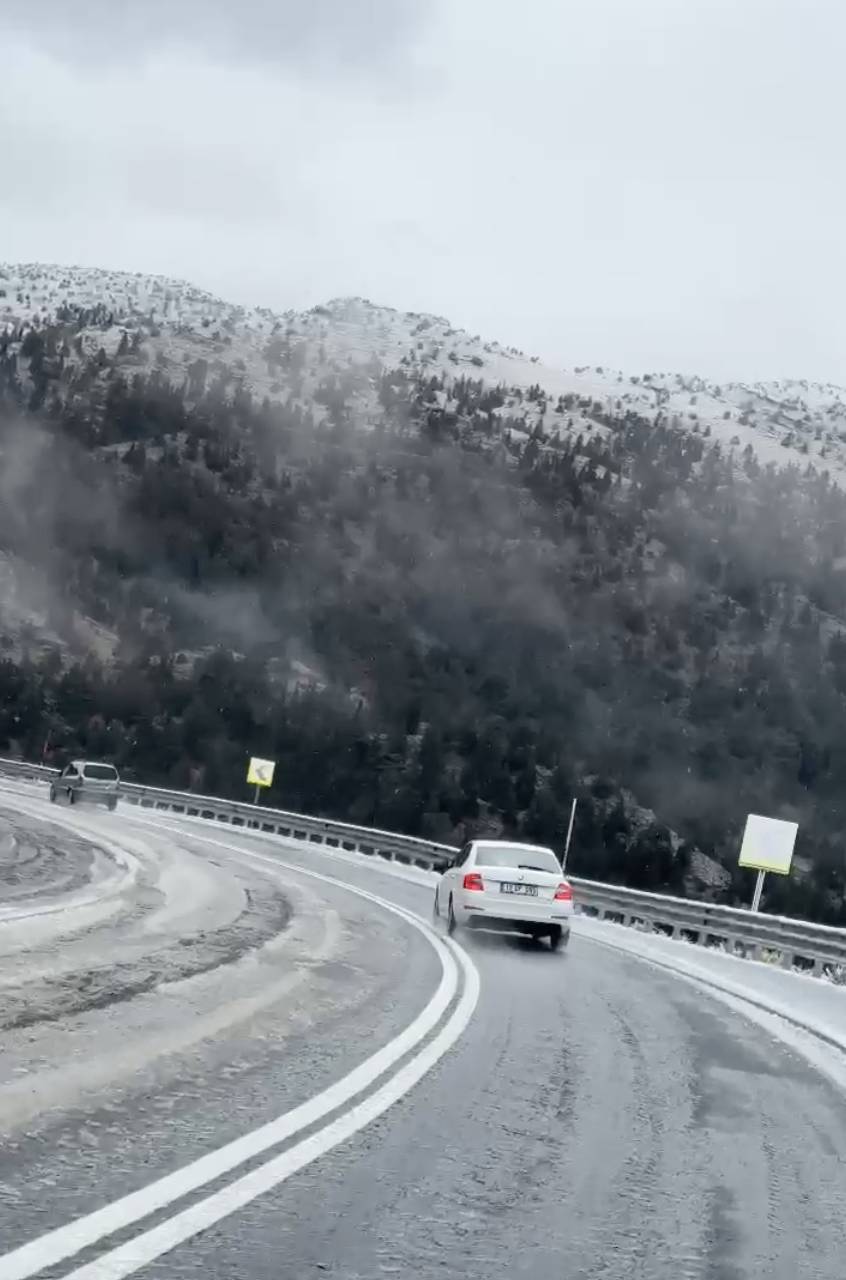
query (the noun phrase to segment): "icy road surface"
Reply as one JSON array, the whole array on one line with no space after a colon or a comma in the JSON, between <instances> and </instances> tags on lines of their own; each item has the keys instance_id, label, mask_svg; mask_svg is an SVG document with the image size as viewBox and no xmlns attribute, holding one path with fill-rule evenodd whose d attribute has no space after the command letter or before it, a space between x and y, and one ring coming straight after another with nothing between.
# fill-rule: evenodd
<instances>
[{"instance_id":1,"label":"icy road surface","mask_svg":"<svg viewBox=\"0 0 846 1280\"><path fill-rule=\"evenodd\" d=\"M10 1250L31 1243L30 1264L48 1258L50 1239L66 1249L65 1225L136 1191L142 1203L163 1175L179 1172L183 1193L51 1265L43 1274L98 1280L137 1273L163 1280L185 1277L373 1280L377 1277L601 1277L605 1280L841 1280L843 1273L842 1193L846 1152L846 1105L835 1080L843 1059L836 1049L757 1007L749 1017L739 995L723 995L656 964L711 964L695 949L668 943L650 955L651 939L582 921L563 957L515 940L469 938L465 946L481 978L478 1006L454 1045L387 1110L292 1173L291 1153L315 1138L317 1122L202 1186L187 1189L186 1166L318 1096L393 1038L427 1005L440 980L437 957L420 930L334 882L341 881L426 918L432 902L429 878L362 860L131 810L87 819L105 836L134 851L140 865L205 862L230 883L274 882L291 905L291 918L273 939L235 961L107 1006L10 1033L21 1064L37 1078L58 1071L67 1044L84 1048L84 1025L105 1038L87 1049L90 1064L120 1058L122 1039L143 1060L17 1126L5 1112L0 1177L0 1280L40 1273ZM226 1020L222 1011L292 973L302 974L297 990ZM765 979L795 1011L809 981L769 972ZM221 1026L172 1049L168 1038L189 1035L193 1005L199 1018L219 1013ZM837 1019L844 993L828 988L808 1016ZM728 977L767 998L751 967L731 963ZM25 803L33 824L49 813L34 791ZM4 1035L2 1096L22 1079L6 1062ZM347 1122L354 1108L346 1103L328 1118ZM807 1047L817 1053L828 1074L808 1062ZM375 1078L360 1107L379 1093Z\"/></svg>"}]
</instances>

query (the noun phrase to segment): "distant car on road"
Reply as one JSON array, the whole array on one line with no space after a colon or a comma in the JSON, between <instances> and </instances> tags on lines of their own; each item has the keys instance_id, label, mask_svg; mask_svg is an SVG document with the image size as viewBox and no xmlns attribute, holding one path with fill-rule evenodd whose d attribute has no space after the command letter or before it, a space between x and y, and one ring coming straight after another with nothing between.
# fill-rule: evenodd
<instances>
[{"instance_id":1,"label":"distant car on road","mask_svg":"<svg viewBox=\"0 0 846 1280\"><path fill-rule=\"evenodd\" d=\"M105 805L112 811L116 809L119 792L119 775L113 764L76 760L67 765L60 775L51 782L50 791L50 801L56 803L60 798L71 804L87 802Z\"/></svg>"},{"instance_id":2,"label":"distant car on road","mask_svg":"<svg viewBox=\"0 0 846 1280\"><path fill-rule=\"evenodd\" d=\"M477 840L464 844L454 864L443 873L436 887L433 911L435 918L445 918L448 932L453 934L457 927L524 933L539 939L547 937L553 950L568 942L573 908L573 892L553 851L545 847L502 841Z\"/></svg>"}]
</instances>

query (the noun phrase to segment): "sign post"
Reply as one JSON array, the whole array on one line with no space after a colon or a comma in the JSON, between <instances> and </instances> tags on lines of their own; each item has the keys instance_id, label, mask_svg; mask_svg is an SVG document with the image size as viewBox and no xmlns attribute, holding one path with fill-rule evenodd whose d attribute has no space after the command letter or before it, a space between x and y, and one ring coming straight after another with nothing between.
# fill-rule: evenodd
<instances>
[{"instance_id":1,"label":"sign post","mask_svg":"<svg viewBox=\"0 0 846 1280\"><path fill-rule=\"evenodd\" d=\"M566 870L568 856L573 832L574 822L578 798L574 797L572 803L567 833L564 853L562 861L562 873Z\"/></svg>"},{"instance_id":2,"label":"sign post","mask_svg":"<svg viewBox=\"0 0 846 1280\"><path fill-rule=\"evenodd\" d=\"M748 816L739 857L739 866L756 869L758 873L751 908L755 913L759 910L766 872L789 875L798 826L797 823L750 814Z\"/></svg>"},{"instance_id":3,"label":"sign post","mask_svg":"<svg viewBox=\"0 0 846 1280\"><path fill-rule=\"evenodd\" d=\"M255 805L260 804L260 797L261 789L272 786L275 767L275 762L258 758L250 758L247 774L247 783L255 787L254 800Z\"/></svg>"},{"instance_id":4,"label":"sign post","mask_svg":"<svg viewBox=\"0 0 846 1280\"><path fill-rule=\"evenodd\" d=\"M751 909L754 913L759 911L762 894L766 873L763 869L759 869L757 873L756 883L751 906Z\"/></svg>"}]
</instances>

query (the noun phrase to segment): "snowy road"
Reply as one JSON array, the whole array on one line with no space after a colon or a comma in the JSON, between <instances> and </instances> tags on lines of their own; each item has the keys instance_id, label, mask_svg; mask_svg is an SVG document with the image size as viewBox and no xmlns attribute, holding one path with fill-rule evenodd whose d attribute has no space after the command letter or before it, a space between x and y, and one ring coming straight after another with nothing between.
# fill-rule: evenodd
<instances>
[{"instance_id":1,"label":"snowy road","mask_svg":"<svg viewBox=\"0 0 846 1280\"><path fill-rule=\"evenodd\" d=\"M837 1082L843 1056L781 1020L746 1017L738 994L722 998L655 963L685 964L693 949L664 942L667 953L625 931L580 924L567 955L556 957L515 940L470 938L468 968L457 950L443 959L425 931L402 912L428 916L430 892L421 879L362 859L129 811L81 819L109 862L109 842L137 861L112 862L130 880L119 889L120 914L80 930L54 946L42 939L38 991L106 943L102 971L121 969L121 936L148 971L161 964L163 976L134 996L3 1033L0 1061L0 1280L37 1274L105 1280L136 1273L158 1277L345 1277L602 1277L606 1280L786 1280L842 1276L841 1198L846 1170L846 1110ZM251 894L278 894L291 907L277 931L233 958L211 946L227 962L169 978L173 938L182 930L196 966L198 946L235 927ZM728 976L694 953L714 981L744 983L748 996L774 983L799 1014L808 983L734 964ZM33 790L15 801L18 821L33 839L50 810ZM838 1023L844 992L830 990L807 1003L811 1017ZM384 1055L430 1009L430 1029L387 1066ZM156 902L138 900L138 885L158 871ZM362 1090L352 1094L344 1081L370 1059ZM473 969L482 979L474 1013Z\"/></svg>"}]
</instances>

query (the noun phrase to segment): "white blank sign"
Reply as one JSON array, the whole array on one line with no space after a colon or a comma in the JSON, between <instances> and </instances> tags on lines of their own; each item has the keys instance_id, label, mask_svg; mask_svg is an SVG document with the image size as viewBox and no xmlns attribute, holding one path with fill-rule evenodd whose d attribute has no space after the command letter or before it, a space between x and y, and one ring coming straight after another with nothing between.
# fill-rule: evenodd
<instances>
[{"instance_id":1,"label":"white blank sign","mask_svg":"<svg viewBox=\"0 0 846 1280\"><path fill-rule=\"evenodd\" d=\"M750 814L747 819L738 865L785 875L789 873L798 826L796 823Z\"/></svg>"}]
</instances>

